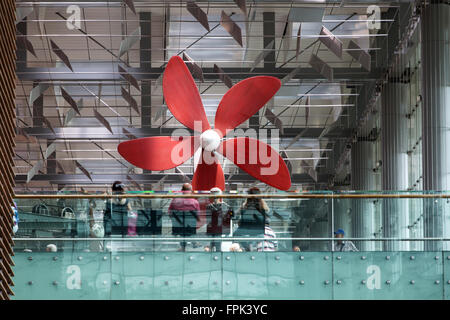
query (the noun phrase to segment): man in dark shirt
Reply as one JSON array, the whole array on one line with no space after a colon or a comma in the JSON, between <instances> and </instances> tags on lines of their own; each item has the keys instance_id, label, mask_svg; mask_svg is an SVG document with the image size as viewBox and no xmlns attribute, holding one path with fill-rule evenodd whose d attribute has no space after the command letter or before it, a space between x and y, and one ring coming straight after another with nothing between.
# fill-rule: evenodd
<instances>
[{"instance_id":1,"label":"man in dark shirt","mask_svg":"<svg viewBox=\"0 0 450 320\"><path fill-rule=\"evenodd\" d=\"M105 236L109 236L113 235L125 237L127 235L128 227L128 213L132 210L130 202L127 198L118 198L114 197L110 200L108 199L105 204L104 217L104 228ZM125 188L121 181L115 181L112 187L112 191L113 195L120 195L125 194ZM93 215L91 218L92 223L94 222Z\"/></svg>"}]
</instances>

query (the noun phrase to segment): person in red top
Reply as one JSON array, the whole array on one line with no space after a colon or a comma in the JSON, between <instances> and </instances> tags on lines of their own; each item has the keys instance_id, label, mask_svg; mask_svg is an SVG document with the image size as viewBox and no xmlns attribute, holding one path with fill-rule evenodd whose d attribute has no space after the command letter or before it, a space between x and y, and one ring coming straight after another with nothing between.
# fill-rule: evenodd
<instances>
[{"instance_id":1,"label":"person in red top","mask_svg":"<svg viewBox=\"0 0 450 320\"><path fill-rule=\"evenodd\" d=\"M200 210L199 202L195 199L191 198L174 198L170 204L168 210L169 215L172 219L172 233L175 235L179 235L184 237L189 236L196 233L196 223L198 219L198 214ZM192 193L192 186L188 183L184 183L181 192L186 193ZM179 243L181 246L180 251L185 251L186 245L186 240ZM184 214L182 216L178 215L179 214L174 215L174 212L181 212ZM189 212L193 217L186 213Z\"/></svg>"},{"instance_id":2,"label":"person in red top","mask_svg":"<svg viewBox=\"0 0 450 320\"><path fill-rule=\"evenodd\" d=\"M172 211L195 211L199 212L200 208L199 202L195 199L191 198L174 198L170 204L168 210L170 216L172 213ZM184 183L182 187L182 192L185 193L190 193L192 192L192 188L191 184L187 183Z\"/></svg>"}]
</instances>

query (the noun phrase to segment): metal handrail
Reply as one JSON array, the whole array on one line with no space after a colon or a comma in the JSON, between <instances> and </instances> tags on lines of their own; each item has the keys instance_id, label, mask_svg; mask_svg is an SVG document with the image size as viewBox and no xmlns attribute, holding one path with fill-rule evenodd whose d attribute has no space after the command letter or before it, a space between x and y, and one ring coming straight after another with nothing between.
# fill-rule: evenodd
<instances>
[{"instance_id":1,"label":"metal handrail","mask_svg":"<svg viewBox=\"0 0 450 320\"><path fill-rule=\"evenodd\" d=\"M435 198L450 199L450 194L257 194L223 194L219 195L215 194L202 194L194 193L192 194L124 194L116 195L100 194L70 195L64 194L60 195L46 194L17 194L12 197L15 199L99 199L122 198L158 199L177 198L235 198L240 199L252 198L275 199L330 199L359 198L371 199L396 198L405 199Z\"/></svg>"},{"instance_id":2,"label":"metal handrail","mask_svg":"<svg viewBox=\"0 0 450 320\"><path fill-rule=\"evenodd\" d=\"M220 241L241 240L245 241L262 240L268 240L268 238L260 237L183 237L131 237L124 238L116 237L109 237L107 238L13 238L14 241L151 241L175 241L177 242L185 240L196 241ZM334 238L298 238L300 237L290 238L283 237L281 238L270 238L269 241L286 241L290 240L303 241L336 241L340 240L347 241L450 241L450 238L349 238L340 238L342 239Z\"/></svg>"}]
</instances>

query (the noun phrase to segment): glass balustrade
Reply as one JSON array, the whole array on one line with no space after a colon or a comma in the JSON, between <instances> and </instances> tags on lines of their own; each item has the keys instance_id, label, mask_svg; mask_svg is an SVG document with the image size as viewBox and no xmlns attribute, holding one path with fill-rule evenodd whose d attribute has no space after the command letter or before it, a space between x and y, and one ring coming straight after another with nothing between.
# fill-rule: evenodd
<instances>
[{"instance_id":1,"label":"glass balustrade","mask_svg":"<svg viewBox=\"0 0 450 320\"><path fill-rule=\"evenodd\" d=\"M306 193L281 193L257 195L237 194L223 194L219 197L209 194L199 194L133 192L122 195L61 193L16 195L15 201L19 212L19 224L14 239L15 299L386 299L450 299L450 278L449 193L357 193L310 192Z\"/></svg>"}]
</instances>

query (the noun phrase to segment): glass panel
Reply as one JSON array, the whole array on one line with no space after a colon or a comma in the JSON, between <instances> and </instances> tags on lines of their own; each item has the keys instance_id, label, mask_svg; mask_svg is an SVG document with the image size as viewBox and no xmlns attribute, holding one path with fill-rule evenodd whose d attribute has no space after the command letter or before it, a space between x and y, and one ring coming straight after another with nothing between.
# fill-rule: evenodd
<instances>
[{"instance_id":1,"label":"glass panel","mask_svg":"<svg viewBox=\"0 0 450 320\"><path fill-rule=\"evenodd\" d=\"M235 252L223 253L223 298L228 300L243 299L269 299L270 295L267 284L267 271L266 254L262 253L258 254L245 252L241 253Z\"/></svg>"},{"instance_id":2,"label":"glass panel","mask_svg":"<svg viewBox=\"0 0 450 320\"><path fill-rule=\"evenodd\" d=\"M150 254L130 252L116 252L112 254L111 266L112 270L111 276L112 280L111 293L111 299L129 299L133 300L142 299L148 299L155 294L154 287L154 280L153 276L154 272L154 257Z\"/></svg>"},{"instance_id":3,"label":"glass panel","mask_svg":"<svg viewBox=\"0 0 450 320\"><path fill-rule=\"evenodd\" d=\"M332 233L331 227L331 223L332 201L329 199L310 199L305 202L303 198L299 208L300 222L297 227L300 227L300 237L309 238L330 238ZM303 242L299 243L300 251L331 251L330 243L327 241L323 241L313 240L305 243Z\"/></svg>"},{"instance_id":4,"label":"glass panel","mask_svg":"<svg viewBox=\"0 0 450 320\"><path fill-rule=\"evenodd\" d=\"M175 299L181 299L182 295L183 283L182 277L184 275L180 272L183 265L185 255L182 253L169 253L165 254L161 253L155 253L154 256L155 265L154 281L155 295L151 298L156 299L168 300Z\"/></svg>"},{"instance_id":5,"label":"glass panel","mask_svg":"<svg viewBox=\"0 0 450 320\"><path fill-rule=\"evenodd\" d=\"M443 276L444 282L444 299L446 300L450 300L450 252L443 252L444 260L444 278Z\"/></svg>"},{"instance_id":6,"label":"glass panel","mask_svg":"<svg viewBox=\"0 0 450 320\"><path fill-rule=\"evenodd\" d=\"M159 297L165 299L221 299L221 267L220 256L216 254L199 253L192 253L188 255L180 253L169 253L163 256L145 253L119 252L112 255L112 280L113 286L111 292L112 299L150 299ZM178 289L175 287L179 285Z\"/></svg>"},{"instance_id":7,"label":"glass panel","mask_svg":"<svg viewBox=\"0 0 450 320\"><path fill-rule=\"evenodd\" d=\"M58 251L103 251L103 241L64 241L58 239L75 238L104 237L103 216L106 201L102 199L89 198L91 199L40 198L24 199L20 198L15 201L18 208L19 223L15 238L19 240L15 245L15 251L31 251L36 252L48 250L47 246L51 246ZM42 238L43 240L34 241L34 240L27 241L26 238Z\"/></svg>"},{"instance_id":8,"label":"glass panel","mask_svg":"<svg viewBox=\"0 0 450 320\"><path fill-rule=\"evenodd\" d=\"M182 299L222 299L222 275L221 256L217 253L190 253L185 255L184 254L183 269L183 286Z\"/></svg>"},{"instance_id":9,"label":"glass panel","mask_svg":"<svg viewBox=\"0 0 450 320\"><path fill-rule=\"evenodd\" d=\"M359 194L355 192L335 194L339 196L353 196L353 198L321 198L313 196L331 196L331 193L302 194L302 198L283 197L283 193L276 194L277 198L262 195L261 198L227 195L222 198L211 198L196 195L196 198L163 198L164 193L158 198L62 198L18 198L19 228L15 235L17 251L46 251L48 245L56 245L57 251L112 252L125 252L148 251L225 252L242 249L247 252L269 251L288 252L328 251L333 249L332 239L338 236L335 232L344 233L344 242L351 242L358 251L395 251L446 250L450 245L448 226L450 217L449 200L440 198L419 198L423 194L416 192L393 192L387 195L411 196L413 198L377 198L378 192L365 192L365 198L356 198ZM433 218L425 229L424 218L428 215ZM425 248L423 239L425 235L430 238ZM77 238L90 241L62 241ZM334 240L334 250L341 251Z\"/></svg>"},{"instance_id":10,"label":"glass panel","mask_svg":"<svg viewBox=\"0 0 450 320\"><path fill-rule=\"evenodd\" d=\"M14 257L15 265L15 299L239 299L426 299L449 299L449 269L450 253L428 252L357 252L253 253L230 252L226 253L139 253L123 252L107 254L85 252L72 254L45 252L32 253L20 252Z\"/></svg>"},{"instance_id":11,"label":"glass panel","mask_svg":"<svg viewBox=\"0 0 450 320\"><path fill-rule=\"evenodd\" d=\"M110 299L111 279L111 263L108 255L104 255L97 253L90 253L74 254L62 252L17 252L14 257L14 264L15 282L13 299L62 299L66 300L73 299Z\"/></svg>"},{"instance_id":12,"label":"glass panel","mask_svg":"<svg viewBox=\"0 0 450 320\"><path fill-rule=\"evenodd\" d=\"M334 299L442 299L442 253L430 252L365 252L357 253L343 252L339 253L335 252L333 256L334 268Z\"/></svg>"},{"instance_id":13,"label":"glass panel","mask_svg":"<svg viewBox=\"0 0 450 320\"><path fill-rule=\"evenodd\" d=\"M304 253L266 253L266 258L268 266L268 272L267 285L270 295L270 299L296 299L303 300L332 299L332 269L331 252L324 252L318 253L306 252Z\"/></svg>"}]
</instances>

